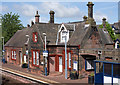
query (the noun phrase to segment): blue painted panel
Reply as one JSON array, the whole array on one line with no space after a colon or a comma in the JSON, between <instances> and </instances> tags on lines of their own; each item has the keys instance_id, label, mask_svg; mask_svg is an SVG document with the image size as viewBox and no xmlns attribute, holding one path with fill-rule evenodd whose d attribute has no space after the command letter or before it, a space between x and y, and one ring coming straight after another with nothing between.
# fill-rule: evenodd
<instances>
[{"instance_id":1,"label":"blue painted panel","mask_svg":"<svg viewBox=\"0 0 120 85\"><path fill-rule=\"evenodd\" d=\"M96 74L95 75L95 84L103 84L103 73L98 73Z\"/></svg>"},{"instance_id":2,"label":"blue painted panel","mask_svg":"<svg viewBox=\"0 0 120 85\"><path fill-rule=\"evenodd\" d=\"M85 70L87 70L87 62L85 58Z\"/></svg>"}]
</instances>

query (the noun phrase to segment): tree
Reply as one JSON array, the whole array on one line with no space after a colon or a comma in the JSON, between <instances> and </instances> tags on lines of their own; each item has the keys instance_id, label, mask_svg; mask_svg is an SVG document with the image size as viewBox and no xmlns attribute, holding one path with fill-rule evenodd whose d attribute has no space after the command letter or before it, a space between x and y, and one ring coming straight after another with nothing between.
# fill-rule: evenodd
<instances>
[{"instance_id":1,"label":"tree","mask_svg":"<svg viewBox=\"0 0 120 85\"><path fill-rule=\"evenodd\" d=\"M106 28L113 41L117 38L116 37L114 34L114 30L113 32L112 28L108 22L106 22ZM98 28L103 28L103 24L102 24L98 26L100 27Z\"/></svg>"},{"instance_id":2,"label":"tree","mask_svg":"<svg viewBox=\"0 0 120 85\"><path fill-rule=\"evenodd\" d=\"M14 13L13 15L11 11L10 13L4 14L2 17L2 36L4 37L5 41L5 43L15 34L17 30L19 30L23 28L23 25L22 25L20 20L19 19L20 16L19 15Z\"/></svg>"}]
</instances>

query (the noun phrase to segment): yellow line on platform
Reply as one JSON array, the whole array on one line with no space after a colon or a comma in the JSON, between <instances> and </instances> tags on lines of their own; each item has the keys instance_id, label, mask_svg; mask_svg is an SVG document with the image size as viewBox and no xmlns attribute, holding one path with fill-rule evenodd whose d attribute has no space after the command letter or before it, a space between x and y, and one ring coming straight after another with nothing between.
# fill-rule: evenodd
<instances>
[{"instance_id":1,"label":"yellow line on platform","mask_svg":"<svg viewBox=\"0 0 120 85\"><path fill-rule=\"evenodd\" d=\"M40 77L26 73L15 70L8 68L7 68L3 67L5 68L1 67L3 68L0 67L1 70L4 70L18 75L29 78L30 79L38 81L44 83L48 84L53 83L60 83L52 80L51 80ZM41 79L42 79L42 80L41 81Z\"/></svg>"}]
</instances>

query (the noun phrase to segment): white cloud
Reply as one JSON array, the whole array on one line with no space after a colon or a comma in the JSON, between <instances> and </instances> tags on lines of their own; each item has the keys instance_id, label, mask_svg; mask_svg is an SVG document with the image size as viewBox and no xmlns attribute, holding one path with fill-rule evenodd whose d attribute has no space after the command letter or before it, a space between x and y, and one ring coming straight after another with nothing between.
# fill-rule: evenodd
<instances>
[{"instance_id":1,"label":"white cloud","mask_svg":"<svg viewBox=\"0 0 120 85\"><path fill-rule=\"evenodd\" d=\"M54 10L55 12L56 17L63 17L61 18L66 17L73 17L82 15L82 13L79 8L75 6L76 7L66 7L63 5L59 3L52 3L44 2L46 3L42 3L40 9L41 7L40 13L47 14L48 14L50 10Z\"/></svg>"},{"instance_id":2,"label":"white cloud","mask_svg":"<svg viewBox=\"0 0 120 85\"><path fill-rule=\"evenodd\" d=\"M31 25L31 21L35 22L35 18L33 17L27 21L29 22L29 25Z\"/></svg>"},{"instance_id":3,"label":"white cloud","mask_svg":"<svg viewBox=\"0 0 120 85\"><path fill-rule=\"evenodd\" d=\"M49 19L45 17L40 17L40 21L43 22L49 22Z\"/></svg>"},{"instance_id":4,"label":"white cloud","mask_svg":"<svg viewBox=\"0 0 120 85\"><path fill-rule=\"evenodd\" d=\"M16 10L20 11L23 15L28 16L35 16L35 13L38 8L35 6L28 4L22 4L22 6L20 5L15 5L13 6L17 9Z\"/></svg>"},{"instance_id":5,"label":"white cloud","mask_svg":"<svg viewBox=\"0 0 120 85\"><path fill-rule=\"evenodd\" d=\"M108 16L100 12L96 12L95 14L94 12L94 18L96 22L102 22L103 17L107 19L108 22Z\"/></svg>"},{"instance_id":6,"label":"white cloud","mask_svg":"<svg viewBox=\"0 0 120 85\"><path fill-rule=\"evenodd\" d=\"M0 5L0 12L5 12L9 10L8 6L2 5Z\"/></svg>"}]
</instances>

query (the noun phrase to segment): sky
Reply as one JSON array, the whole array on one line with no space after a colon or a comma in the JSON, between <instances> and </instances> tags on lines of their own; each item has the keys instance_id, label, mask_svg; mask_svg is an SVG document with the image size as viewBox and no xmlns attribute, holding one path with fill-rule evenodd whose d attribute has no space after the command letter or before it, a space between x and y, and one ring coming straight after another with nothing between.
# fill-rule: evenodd
<instances>
[{"instance_id":1,"label":"sky","mask_svg":"<svg viewBox=\"0 0 120 85\"><path fill-rule=\"evenodd\" d=\"M0 3L0 13L2 13L2 15L7 14L5 13L10 13L10 12L18 14L20 17L19 19L23 22L21 22L25 27L26 25L31 23L31 20L35 21L35 17L34 17L36 13L37 9L38 10L40 17L40 22L48 22L49 20L49 12L50 10L54 10L55 12L55 23L62 23L78 21L82 21L84 15L88 16L88 7L85 5L89 2L16 2L12 1L14 2L4 2ZM101 24L102 22L102 18L104 17L106 18L108 22L112 24L113 23L118 22L118 2L92 2L94 3L93 12L94 15L93 16L95 20L98 23L96 24Z\"/></svg>"}]
</instances>

